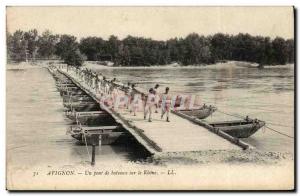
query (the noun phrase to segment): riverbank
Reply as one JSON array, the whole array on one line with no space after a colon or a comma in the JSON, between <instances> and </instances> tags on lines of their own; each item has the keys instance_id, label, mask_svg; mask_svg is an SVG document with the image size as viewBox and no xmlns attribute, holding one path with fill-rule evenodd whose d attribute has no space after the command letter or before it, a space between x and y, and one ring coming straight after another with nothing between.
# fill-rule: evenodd
<instances>
[{"instance_id":1,"label":"riverbank","mask_svg":"<svg viewBox=\"0 0 300 196\"><path fill-rule=\"evenodd\" d=\"M231 67L250 68L258 68L259 64L257 63L248 62L242 61L226 61L213 64L190 65L181 65L177 63L170 64L166 65L162 65L140 66L113 66L113 62L103 64L103 63L96 61L85 61L82 67L85 67L91 69L208 69L213 68L211 69L221 68L219 69ZM66 64L61 60L36 60L38 61L20 62L12 62L8 63L7 69L24 69L26 65L27 68L32 67L32 68L37 67L46 67L52 64ZM279 68L294 67L294 64L288 64L284 65L264 65L264 68Z\"/></svg>"},{"instance_id":2,"label":"riverbank","mask_svg":"<svg viewBox=\"0 0 300 196\"><path fill-rule=\"evenodd\" d=\"M98 70L105 69L132 69L136 70L143 69L150 69L148 70L155 69L221 69L230 67L247 68L256 68L258 69L259 64L255 63L238 61L231 61L221 62L214 64L193 65L180 65L176 63L167 65L161 65L141 66L110 66L102 64L98 64L97 62L86 61L83 66L86 67L90 69L100 69ZM264 68L281 68L292 67L295 65L293 64L287 64L285 65L265 65Z\"/></svg>"}]
</instances>

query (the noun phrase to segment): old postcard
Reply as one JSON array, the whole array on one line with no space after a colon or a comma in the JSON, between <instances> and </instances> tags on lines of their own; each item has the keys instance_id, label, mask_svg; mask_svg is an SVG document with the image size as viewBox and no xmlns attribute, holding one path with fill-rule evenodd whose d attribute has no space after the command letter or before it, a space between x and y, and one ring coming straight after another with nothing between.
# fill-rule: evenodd
<instances>
[{"instance_id":1,"label":"old postcard","mask_svg":"<svg viewBox=\"0 0 300 196\"><path fill-rule=\"evenodd\" d=\"M9 191L22 190L295 190L295 157L294 152L295 140L294 97L295 93L294 42L294 10L293 6L279 7L110 7L91 6L87 7L57 6L7 6L6 11L7 26L6 31L7 54L6 77L6 186Z\"/></svg>"}]
</instances>

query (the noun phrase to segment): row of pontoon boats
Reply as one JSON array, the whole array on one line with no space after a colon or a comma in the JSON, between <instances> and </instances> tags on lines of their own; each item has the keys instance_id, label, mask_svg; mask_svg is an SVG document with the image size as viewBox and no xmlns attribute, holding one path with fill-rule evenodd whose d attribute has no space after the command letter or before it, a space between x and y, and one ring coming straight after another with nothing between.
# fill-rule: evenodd
<instances>
[{"instance_id":1,"label":"row of pontoon boats","mask_svg":"<svg viewBox=\"0 0 300 196\"><path fill-rule=\"evenodd\" d=\"M69 79L54 68L50 69L49 70L55 79L57 88L61 95L63 99L63 105L65 109L65 116L71 120L72 124L69 128L67 132L69 134L80 142L90 145L90 144L101 145L111 144L115 142L124 132L124 131L107 112L101 110L99 104L83 91L78 87ZM95 136L97 138L95 141Z\"/></svg>"},{"instance_id":2,"label":"row of pontoon boats","mask_svg":"<svg viewBox=\"0 0 300 196\"><path fill-rule=\"evenodd\" d=\"M124 131L109 114L101 109L98 103L64 75L59 72L54 68L49 68L49 69L56 81L56 85L63 99L63 104L65 108L65 115L73 122L68 131L72 137L84 143L90 144L92 140L91 136L96 135L100 138L101 144L112 144L120 135L124 134ZM173 113L189 120L203 123L209 129L217 129L237 138L247 138L253 134L266 124L265 122L260 120L247 118L240 120L217 122L206 122L204 119L213 114L217 109L216 107L209 105L210 106L204 105L195 109L179 110L173 109Z\"/></svg>"}]
</instances>

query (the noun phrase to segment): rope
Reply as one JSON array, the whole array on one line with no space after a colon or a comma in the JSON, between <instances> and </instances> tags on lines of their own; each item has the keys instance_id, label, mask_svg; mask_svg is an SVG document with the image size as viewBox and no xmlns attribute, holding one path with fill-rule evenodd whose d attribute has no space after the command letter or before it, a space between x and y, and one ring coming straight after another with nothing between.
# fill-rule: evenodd
<instances>
[{"instance_id":1,"label":"rope","mask_svg":"<svg viewBox=\"0 0 300 196\"><path fill-rule=\"evenodd\" d=\"M294 128L294 126L291 126L280 124L269 122L265 121L268 123L266 124L269 124L277 126L286 127L290 128ZM223 112L219 110L217 110L218 112L231 116L243 119L245 119L245 118L239 115L229 114L230 113Z\"/></svg>"},{"instance_id":2,"label":"rope","mask_svg":"<svg viewBox=\"0 0 300 196\"><path fill-rule=\"evenodd\" d=\"M269 124L277 126L286 127L290 128L294 128L294 126L282 125L283 124L272 123L268 122L268 124Z\"/></svg>"},{"instance_id":3,"label":"rope","mask_svg":"<svg viewBox=\"0 0 300 196\"><path fill-rule=\"evenodd\" d=\"M218 112L231 116L243 119L245 118L241 116L236 114L237 115L226 113L227 112L223 112L219 110L217 110ZM266 122L269 124L279 126L285 127L294 128L294 126L291 126L280 124L275 123L271 122Z\"/></svg>"},{"instance_id":4,"label":"rope","mask_svg":"<svg viewBox=\"0 0 300 196\"><path fill-rule=\"evenodd\" d=\"M294 137L291 136L278 131L269 127L265 125L265 127L277 133L282 135L293 139Z\"/></svg>"},{"instance_id":5,"label":"rope","mask_svg":"<svg viewBox=\"0 0 300 196\"><path fill-rule=\"evenodd\" d=\"M269 129L270 129L270 130L282 135L293 139L294 137L291 136L283 133L267 126L268 125L263 126L267 128ZM221 113L231 116L244 119L244 118L238 115L235 115L224 112L217 110L218 111ZM271 122L270 124L272 124Z\"/></svg>"},{"instance_id":6,"label":"rope","mask_svg":"<svg viewBox=\"0 0 300 196\"><path fill-rule=\"evenodd\" d=\"M245 119L245 118L239 115L235 114L231 114L218 110L216 111L230 116L238 118Z\"/></svg>"},{"instance_id":7,"label":"rope","mask_svg":"<svg viewBox=\"0 0 300 196\"><path fill-rule=\"evenodd\" d=\"M274 110L273 110L262 108L258 106L252 106L252 108L250 104L248 107L247 105L247 109L256 110L258 110L266 112L280 112L282 115L282 111ZM240 108L244 108L244 106L240 105L223 104L222 104L219 103L218 105L220 106L221 105L221 106L230 107ZM208 102L206 102L212 104L214 103Z\"/></svg>"},{"instance_id":8,"label":"rope","mask_svg":"<svg viewBox=\"0 0 300 196\"><path fill-rule=\"evenodd\" d=\"M262 132L265 133L266 131L266 129L264 125L262 128Z\"/></svg>"}]
</instances>

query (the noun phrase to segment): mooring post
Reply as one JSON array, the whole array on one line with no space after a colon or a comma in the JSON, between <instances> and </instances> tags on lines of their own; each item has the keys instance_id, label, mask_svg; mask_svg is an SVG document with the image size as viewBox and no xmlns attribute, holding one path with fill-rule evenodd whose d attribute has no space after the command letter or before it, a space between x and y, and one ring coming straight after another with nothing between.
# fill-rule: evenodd
<instances>
[{"instance_id":1,"label":"mooring post","mask_svg":"<svg viewBox=\"0 0 300 196\"><path fill-rule=\"evenodd\" d=\"M96 147L94 143L92 145L92 158L91 165L94 166L95 164L95 147Z\"/></svg>"},{"instance_id":2,"label":"mooring post","mask_svg":"<svg viewBox=\"0 0 300 196\"><path fill-rule=\"evenodd\" d=\"M95 149L98 144L99 146L99 135L95 134L92 134L91 137L92 152L92 156L91 165L94 166L95 164L95 155L96 151Z\"/></svg>"}]
</instances>

